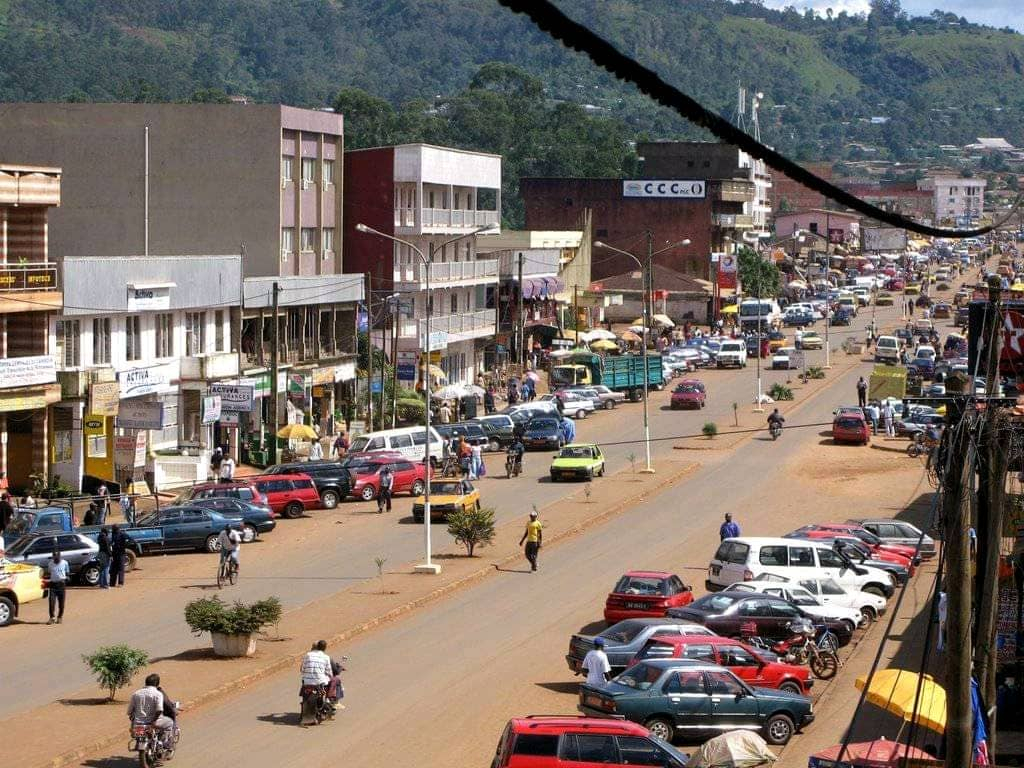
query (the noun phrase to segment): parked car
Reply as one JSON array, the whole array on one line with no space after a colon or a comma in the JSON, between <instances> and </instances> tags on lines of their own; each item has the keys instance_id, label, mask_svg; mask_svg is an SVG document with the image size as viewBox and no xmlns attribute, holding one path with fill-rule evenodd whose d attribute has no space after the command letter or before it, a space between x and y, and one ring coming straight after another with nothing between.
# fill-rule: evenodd
<instances>
[{"instance_id":1,"label":"parked car","mask_svg":"<svg viewBox=\"0 0 1024 768\"><path fill-rule=\"evenodd\" d=\"M196 506L167 506L140 518L136 527L124 531L129 534L154 533L153 537L141 537L135 541L143 554L159 554L173 550L199 549L209 552L218 552L220 548L218 536L227 527L242 533L243 522L240 518L224 516L220 512Z\"/></svg>"},{"instance_id":2,"label":"parked car","mask_svg":"<svg viewBox=\"0 0 1024 768\"><path fill-rule=\"evenodd\" d=\"M467 480L431 480L431 521L444 522L447 518L448 514L458 509L467 510L475 508L479 509L481 505L481 499L480 492ZM425 497L421 495L415 499L412 512L414 520L418 523L422 523L425 515Z\"/></svg>"},{"instance_id":3,"label":"parked car","mask_svg":"<svg viewBox=\"0 0 1024 768\"><path fill-rule=\"evenodd\" d=\"M41 600L45 595L41 568L32 565L15 563L0 557L0 627L7 626L16 619L22 606L30 602Z\"/></svg>"},{"instance_id":4,"label":"parked car","mask_svg":"<svg viewBox=\"0 0 1024 768\"><path fill-rule=\"evenodd\" d=\"M340 501L346 498L351 490L351 477L341 460L323 460L321 461L293 462L274 465L266 469L264 474L268 475L283 474L294 474L299 473L308 475L312 480L319 494L323 509L334 509Z\"/></svg>"},{"instance_id":5,"label":"parked car","mask_svg":"<svg viewBox=\"0 0 1024 768\"><path fill-rule=\"evenodd\" d=\"M832 438L835 443L848 442L866 445L870 442L871 428L863 412L846 412L837 413L834 418L832 428Z\"/></svg>"},{"instance_id":6,"label":"parked car","mask_svg":"<svg viewBox=\"0 0 1024 768\"><path fill-rule=\"evenodd\" d=\"M560 390L559 393L549 393L540 397L538 402L561 402L561 413L577 419L584 419L589 414L594 412L596 408L593 400L577 392L569 390Z\"/></svg>"},{"instance_id":7,"label":"parked car","mask_svg":"<svg viewBox=\"0 0 1024 768\"><path fill-rule=\"evenodd\" d=\"M930 379L933 372L936 360L936 353L934 348L929 345L921 345L917 350L908 367L908 370L915 373L925 379Z\"/></svg>"},{"instance_id":8,"label":"parked car","mask_svg":"<svg viewBox=\"0 0 1024 768\"><path fill-rule=\"evenodd\" d=\"M99 583L101 566L98 560L99 549L96 542L83 533L45 533L25 535L15 540L7 546L3 556L8 560L15 563L23 563L42 567L48 563L54 551L59 549L63 559L67 561L71 578L87 586L94 586Z\"/></svg>"},{"instance_id":9,"label":"parked car","mask_svg":"<svg viewBox=\"0 0 1024 768\"><path fill-rule=\"evenodd\" d=\"M611 624L630 618L653 617L665 616L669 609L687 605L693 601L692 591L677 575L659 571L629 571L619 579L607 597L604 612L605 621Z\"/></svg>"},{"instance_id":10,"label":"parked car","mask_svg":"<svg viewBox=\"0 0 1024 768\"><path fill-rule=\"evenodd\" d=\"M491 441L482 425L472 422L444 424L436 425L435 429L445 442L450 445L463 439L469 446L480 446L484 449L489 448Z\"/></svg>"},{"instance_id":11,"label":"parked car","mask_svg":"<svg viewBox=\"0 0 1024 768\"><path fill-rule=\"evenodd\" d=\"M695 379L683 379L674 389L671 395L670 405L671 409L700 409L706 406L706 389L704 383Z\"/></svg>"},{"instance_id":12,"label":"parked car","mask_svg":"<svg viewBox=\"0 0 1024 768\"><path fill-rule=\"evenodd\" d=\"M596 390L591 387L573 386L557 390L554 394L559 395L563 392L567 392L590 399L594 406L595 410L606 408L606 401L602 399Z\"/></svg>"},{"instance_id":13,"label":"parked car","mask_svg":"<svg viewBox=\"0 0 1024 768\"><path fill-rule=\"evenodd\" d=\"M645 725L655 737L670 743L677 734L709 736L735 729L739 722L746 728L759 730L768 743L779 745L787 743L793 734L813 720L813 707L810 698L787 691L749 687L728 670L717 665L694 660L656 659L634 665L610 681L599 686L580 685L579 708L584 714L602 716L614 715Z\"/></svg>"},{"instance_id":14,"label":"parked car","mask_svg":"<svg viewBox=\"0 0 1024 768\"><path fill-rule=\"evenodd\" d=\"M526 424L523 439L524 447L529 450L560 450L565 442L559 419L551 416L544 415L533 418Z\"/></svg>"},{"instance_id":15,"label":"parked car","mask_svg":"<svg viewBox=\"0 0 1024 768\"><path fill-rule=\"evenodd\" d=\"M800 353L792 345L779 348L772 356L771 361L771 368L787 370L800 367L798 363Z\"/></svg>"},{"instance_id":16,"label":"parked car","mask_svg":"<svg viewBox=\"0 0 1024 768\"><path fill-rule=\"evenodd\" d=\"M781 582L773 579L738 582L727 587L725 591L736 592L752 592L781 598L791 603L818 620L825 619L845 622L851 633L866 620L860 610L836 603L823 604L805 588L791 582Z\"/></svg>"},{"instance_id":17,"label":"parked car","mask_svg":"<svg viewBox=\"0 0 1024 768\"><path fill-rule=\"evenodd\" d=\"M834 326L846 326L850 325L855 314L849 307L839 307L835 312L830 323Z\"/></svg>"},{"instance_id":18,"label":"parked car","mask_svg":"<svg viewBox=\"0 0 1024 768\"><path fill-rule=\"evenodd\" d=\"M321 508L321 500L311 477L305 474L293 474L291 475L264 475L251 478L252 482L267 500L267 505L275 512L289 519L300 518L306 511Z\"/></svg>"},{"instance_id":19,"label":"parked car","mask_svg":"<svg viewBox=\"0 0 1024 768\"><path fill-rule=\"evenodd\" d=\"M907 560L891 553L875 553L865 544L855 537L835 534L830 537L817 537L812 540L827 545L857 566L868 566L875 569L887 572L892 578L896 585L906 584L915 567L906 564ZM803 539L808 542L813 539Z\"/></svg>"},{"instance_id":20,"label":"parked car","mask_svg":"<svg viewBox=\"0 0 1024 768\"><path fill-rule=\"evenodd\" d=\"M565 716L530 716L510 719L501 736L490 768L582 768L599 765L603 768L624 768L628 766L658 766L662 768L683 768L688 758L669 744L652 736L648 730L635 723L620 719Z\"/></svg>"},{"instance_id":21,"label":"parked car","mask_svg":"<svg viewBox=\"0 0 1024 768\"><path fill-rule=\"evenodd\" d=\"M808 667L779 661L776 655L731 638L716 636L707 637L695 635L655 635L647 641L631 662L629 666L651 659L667 658L676 659L684 658L698 660L725 667L750 686L777 689L808 695L813 684Z\"/></svg>"},{"instance_id":22,"label":"parked car","mask_svg":"<svg viewBox=\"0 0 1024 768\"><path fill-rule=\"evenodd\" d=\"M904 545L916 547L921 541L919 556L926 558L935 556L937 550L935 540L930 536L924 533L916 526L908 522L891 518L867 518L847 521L861 525L865 529L878 537L883 543Z\"/></svg>"},{"instance_id":23,"label":"parked car","mask_svg":"<svg viewBox=\"0 0 1024 768\"><path fill-rule=\"evenodd\" d=\"M351 496L368 502L378 497L380 486L380 475L385 467L390 467L393 474L392 493L409 493L414 496L422 495L425 489L427 472L424 462L412 462L404 458L396 459L392 457L358 464L349 468L352 479L351 486Z\"/></svg>"},{"instance_id":24,"label":"parked car","mask_svg":"<svg viewBox=\"0 0 1024 768\"><path fill-rule=\"evenodd\" d=\"M880 538L860 525L848 523L817 523L801 527L796 532L811 530L832 531L841 534L855 536L872 550L887 551L900 555L910 561L915 561L919 556L914 546L904 544L883 542Z\"/></svg>"},{"instance_id":25,"label":"parked car","mask_svg":"<svg viewBox=\"0 0 1024 768\"><path fill-rule=\"evenodd\" d=\"M811 312L800 310L796 311L787 311L783 316L783 325L787 327L806 327L813 326L816 321L816 317Z\"/></svg>"},{"instance_id":26,"label":"parked car","mask_svg":"<svg viewBox=\"0 0 1024 768\"><path fill-rule=\"evenodd\" d=\"M591 388L596 391L604 403L604 407L610 409L616 407L617 405L626 401L626 393L612 390L604 385L593 385Z\"/></svg>"},{"instance_id":27,"label":"parked car","mask_svg":"<svg viewBox=\"0 0 1024 768\"><path fill-rule=\"evenodd\" d=\"M271 507L228 497L212 497L192 500L189 505L212 509L219 512L226 517L236 517L241 519L243 524L243 542L249 543L255 540L260 533L266 533L272 531L276 526L275 513Z\"/></svg>"},{"instance_id":28,"label":"parked car","mask_svg":"<svg viewBox=\"0 0 1024 768\"><path fill-rule=\"evenodd\" d=\"M812 331L807 331L803 333L798 346L799 350L821 350L824 346L824 339L818 332Z\"/></svg>"},{"instance_id":29,"label":"parked car","mask_svg":"<svg viewBox=\"0 0 1024 768\"><path fill-rule=\"evenodd\" d=\"M406 427L363 434L354 439L349 450L354 453L371 452L396 452L402 455L408 460L416 462L423 462L426 452L426 435L424 427ZM439 457L442 451L442 438L432 426L430 433L430 448L432 456Z\"/></svg>"},{"instance_id":30,"label":"parked car","mask_svg":"<svg viewBox=\"0 0 1024 768\"><path fill-rule=\"evenodd\" d=\"M182 505L187 504L194 499L216 497L222 497L237 498L244 501L251 501L258 504L267 504L267 499L258 489L250 478L241 478L236 480L198 483L185 489L170 503L174 505Z\"/></svg>"},{"instance_id":31,"label":"parked car","mask_svg":"<svg viewBox=\"0 0 1024 768\"><path fill-rule=\"evenodd\" d=\"M883 614L887 606L887 600L878 595L858 590L846 589L830 578L813 577L799 580L799 585L805 589L823 605L836 604L859 610L866 622L871 622Z\"/></svg>"},{"instance_id":32,"label":"parked car","mask_svg":"<svg viewBox=\"0 0 1024 768\"><path fill-rule=\"evenodd\" d=\"M747 367L747 356L745 342L741 339L725 339L720 343L716 358L716 367L721 368L732 365L739 367Z\"/></svg>"},{"instance_id":33,"label":"parked car","mask_svg":"<svg viewBox=\"0 0 1024 768\"><path fill-rule=\"evenodd\" d=\"M740 637L750 634L774 640L785 640L793 635L788 625L796 619L805 619L816 625L825 625L834 633L840 646L845 646L851 641L853 631L848 622L814 616L782 598L749 592L733 591L725 591L706 595L684 607L670 609L669 616L702 624L721 636Z\"/></svg>"},{"instance_id":34,"label":"parked car","mask_svg":"<svg viewBox=\"0 0 1024 768\"><path fill-rule=\"evenodd\" d=\"M473 421L480 424L490 439L488 450L497 451L505 448L514 441L514 434L515 422L510 415L496 413L476 417Z\"/></svg>"},{"instance_id":35,"label":"parked car","mask_svg":"<svg viewBox=\"0 0 1024 768\"><path fill-rule=\"evenodd\" d=\"M604 649L613 672L622 671L650 637L658 635L684 635L715 636L712 631L700 624L662 617L625 619L614 624L595 636L575 634L570 638L568 653L565 658L569 669L575 674L583 674L581 666L585 655L595 647L594 640L599 636L604 642Z\"/></svg>"},{"instance_id":36,"label":"parked car","mask_svg":"<svg viewBox=\"0 0 1024 768\"><path fill-rule=\"evenodd\" d=\"M590 480L596 477L602 477L605 472L605 458L598 445L590 443L575 443L563 446L550 465L550 477L552 481L578 479Z\"/></svg>"}]
</instances>

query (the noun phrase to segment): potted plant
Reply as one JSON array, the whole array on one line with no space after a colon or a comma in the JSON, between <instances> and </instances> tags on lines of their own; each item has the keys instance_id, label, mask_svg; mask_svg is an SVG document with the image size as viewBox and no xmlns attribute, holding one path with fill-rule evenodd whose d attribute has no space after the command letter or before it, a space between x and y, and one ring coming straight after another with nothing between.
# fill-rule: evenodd
<instances>
[{"instance_id":1,"label":"potted plant","mask_svg":"<svg viewBox=\"0 0 1024 768\"><path fill-rule=\"evenodd\" d=\"M230 607L217 597L195 599L185 606L185 620L192 632L198 636L205 632L211 633L214 653L218 656L231 657L251 656L255 653L256 635L265 626L278 623L283 612L279 598L271 597L247 605L237 601Z\"/></svg>"}]
</instances>

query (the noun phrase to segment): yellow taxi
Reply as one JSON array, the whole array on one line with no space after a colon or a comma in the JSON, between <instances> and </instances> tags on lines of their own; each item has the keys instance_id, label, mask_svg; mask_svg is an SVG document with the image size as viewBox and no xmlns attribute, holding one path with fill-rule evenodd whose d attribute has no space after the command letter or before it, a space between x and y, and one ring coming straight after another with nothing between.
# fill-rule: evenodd
<instances>
[{"instance_id":1,"label":"yellow taxi","mask_svg":"<svg viewBox=\"0 0 1024 768\"><path fill-rule=\"evenodd\" d=\"M918 284L913 284L907 284L904 290L905 295L919 295L921 292L921 286Z\"/></svg>"},{"instance_id":2,"label":"yellow taxi","mask_svg":"<svg viewBox=\"0 0 1024 768\"><path fill-rule=\"evenodd\" d=\"M441 479L431 481L431 520L440 522L446 520L449 513L459 510L479 509L481 505L481 499L480 492L467 479ZM416 497L413 507L413 517L418 524L424 521L425 496Z\"/></svg>"},{"instance_id":3,"label":"yellow taxi","mask_svg":"<svg viewBox=\"0 0 1024 768\"><path fill-rule=\"evenodd\" d=\"M44 595L42 571L38 566L13 562L0 558L0 627L8 625L17 617L20 607L29 602L42 599Z\"/></svg>"}]
</instances>

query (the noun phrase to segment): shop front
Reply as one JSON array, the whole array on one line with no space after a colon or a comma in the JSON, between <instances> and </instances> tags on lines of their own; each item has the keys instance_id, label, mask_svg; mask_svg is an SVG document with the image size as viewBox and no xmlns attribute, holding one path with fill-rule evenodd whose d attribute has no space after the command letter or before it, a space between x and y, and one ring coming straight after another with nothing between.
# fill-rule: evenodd
<instances>
[{"instance_id":1,"label":"shop front","mask_svg":"<svg viewBox=\"0 0 1024 768\"><path fill-rule=\"evenodd\" d=\"M0 470L5 472L9 487L13 489L27 489L32 486L34 474L44 479L48 476L49 449L48 406L60 400L60 386L56 382L56 367L52 356L7 357L0 359L0 447L3 461Z\"/></svg>"}]
</instances>

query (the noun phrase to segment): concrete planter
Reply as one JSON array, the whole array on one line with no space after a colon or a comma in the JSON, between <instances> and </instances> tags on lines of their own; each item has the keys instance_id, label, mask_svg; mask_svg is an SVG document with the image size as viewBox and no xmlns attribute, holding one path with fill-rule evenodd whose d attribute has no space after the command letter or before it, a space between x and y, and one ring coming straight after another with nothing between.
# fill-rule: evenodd
<instances>
[{"instance_id":1,"label":"concrete planter","mask_svg":"<svg viewBox=\"0 0 1024 768\"><path fill-rule=\"evenodd\" d=\"M225 634L213 632L211 636L215 655L223 657L246 657L251 656L255 653L256 645L256 636L252 634Z\"/></svg>"}]
</instances>

